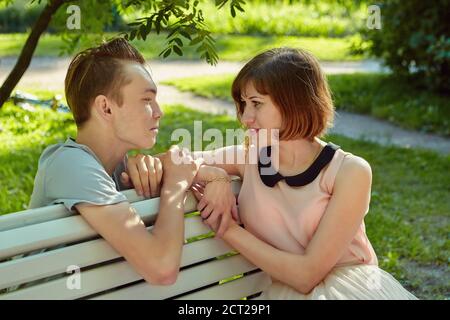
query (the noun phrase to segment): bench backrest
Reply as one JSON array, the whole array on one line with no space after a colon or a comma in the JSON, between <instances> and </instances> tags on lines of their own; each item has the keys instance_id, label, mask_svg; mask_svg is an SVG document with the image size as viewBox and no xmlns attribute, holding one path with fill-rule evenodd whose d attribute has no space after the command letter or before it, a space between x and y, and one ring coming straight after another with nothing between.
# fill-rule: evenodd
<instances>
[{"instance_id":1,"label":"bench backrest","mask_svg":"<svg viewBox=\"0 0 450 320\"><path fill-rule=\"evenodd\" d=\"M168 299L238 299L258 294L268 283L269 277L240 255L235 252L223 241L212 238L210 230L202 222L196 211L196 201L192 194L188 195L185 206L187 214L185 220L185 243L182 257L181 270L176 283L170 286L150 285L102 238L90 227L80 215L68 212L62 204L0 216L0 299ZM142 218L148 229L151 229L159 208L159 198L147 199L137 196L133 189L124 192L131 204ZM79 286L72 284L75 274L70 273L79 267ZM235 194L239 191L240 185L239 181L232 181ZM15 291L10 289L15 286L19 286Z\"/></svg>"}]
</instances>

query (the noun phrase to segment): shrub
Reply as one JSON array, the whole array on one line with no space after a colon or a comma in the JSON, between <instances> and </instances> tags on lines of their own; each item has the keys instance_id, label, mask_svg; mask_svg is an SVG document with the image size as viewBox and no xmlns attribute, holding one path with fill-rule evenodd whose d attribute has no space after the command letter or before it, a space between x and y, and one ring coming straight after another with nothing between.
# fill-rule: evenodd
<instances>
[{"instance_id":1,"label":"shrub","mask_svg":"<svg viewBox=\"0 0 450 320\"><path fill-rule=\"evenodd\" d=\"M407 77L408 81L412 80L419 85L424 86L433 90L446 93L450 93L450 36L448 25L450 18L450 0L442 0L429 2L420 0L403 1L399 0L379 0L379 4L381 15L381 29L371 29L365 28L361 30L363 37L369 44L368 50L375 56L382 58L389 67L398 75Z\"/></svg>"}]
</instances>

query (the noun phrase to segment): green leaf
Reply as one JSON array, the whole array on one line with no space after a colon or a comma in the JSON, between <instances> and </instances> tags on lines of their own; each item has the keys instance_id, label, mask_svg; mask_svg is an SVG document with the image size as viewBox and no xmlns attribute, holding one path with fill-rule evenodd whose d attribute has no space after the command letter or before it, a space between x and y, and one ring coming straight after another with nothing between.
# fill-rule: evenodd
<instances>
[{"instance_id":1,"label":"green leaf","mask_svg":"<svg viewBox=\"0 0 450 320\"><path fill-rule=\"evenodd\" d=\"M187 39L190 40L192 39L190 35L186 31L182 30L180 30L179 33L181 35Z\"/></svg>"},{"instance_id":2,"label":"green leaf","mask_svg":"<svg viewBox=\"0 0 450 320\"><path fill-rule=\"evenodd\" d=\"M135 29L131 31L130 34L130 38L129 40L131 41L135 39L136 38L137 30Z\"/></svg>"},{"instance_id":3,"label":"green leaf","mask_svg":"<svg viewBox=\"0 0 450 320\"><path fill-rule=\"evenodd\" d=\"M129 23L126 25L131 26L136 26L141 25L141 22L131 22L133 23Z\"/></svg>"},{"instance_id":4,"label":"green leaf","mask_svg":"<svg viewBox=\"0 0 450 320\"><path fill-rule=\"evenodd\" d=\"M174 51L177 55L182 56L183 54L181 50L178 46L174 45L173 48Z\"/></svg>"},{"instance_id":5,"label":"green leaf","mask_svg":"<svg viewBox=\"0 0 450 320\"><path fill-rule=\"evenodd\" d=\"M142 24L139 29L139 33L141 37L145 42L147 35L147 33L146 26L143 24Z\"/></svg>"},{"instance_id":6,"label":"green leaf","mask_svg":"<svg viewBox=\"0 0 450 320\"><path fill-rule=\"evenodd\" d=\"M195 38L188 44L192 46L197 44L201 42L203 39L201 37L197 37Z\"/></svg>"},{"instance_id":7,"label":"green leaf","mask_svg":"<svg viewBox=\"0 0 450 320\"><path fill-rule=\"evenodd\" d=\"M171 52L171 48L169 48L164 52L163 50L162 54L163 52L163 58L167 58L170 54Z\"/></svg>"},{"instance_id":8,"label":"green leaf","mask_svg":"<svg viewBox=\"0 0 450 320\"><path fill-rule=\"evenodd\" d=\"M244 12L246 11L244 10L239 4L235 6L239 11Z\"/></svg>"},{"instance_id":9,"label":"green leaf","mask_svg":"<svg viewBox=\"0 0 450 320\"><path fill-rule=\"evenodd\" d=\"M236 13L234 7L232 7L230 8L231 14L231 15L234 19L236 15Z\"/></svg>"},{"instance_id":10,"label":"green leaf","mask_svg":"<svg viewBox=\"0 0 450 320\"><path fill-rule=\"evenodd\" d=\"M215 2L215 6L218 7L219 10L226 4L228 0L216 0Z\"/></svg>"},{"instance_id":11,"label":"green leaf","mask_svg":"<svg viewBox=\"0 0 450 320\"><path fill-rule=\"evenodd\" d=\"M182 39L176 38L174 40L178 45L179 47L183 47L183 42L180 40Z\"/></svg>"}]
</instances>

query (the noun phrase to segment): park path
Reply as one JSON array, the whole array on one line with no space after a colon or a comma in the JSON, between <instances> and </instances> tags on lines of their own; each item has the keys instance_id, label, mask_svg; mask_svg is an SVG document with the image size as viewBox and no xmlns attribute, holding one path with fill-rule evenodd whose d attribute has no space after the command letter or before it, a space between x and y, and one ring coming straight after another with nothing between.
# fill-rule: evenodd
<instances>
[{"instance_id":1,"label":"park path","mask_svg":"<svg viewBox=\"0 0 450 320\"><path fill-rule=\"evenodd\" d=\"M188 92L181 92L174 87L160 84L164 80L194 76L214 75L227 73L236 74L244 63L223 61L214 67L200 61L148 61L155 80L158 84L158 99L161 104L181 104L197 110L218 114L228 114L235 117L235 109L233 104L225 100L203 98ZM433 150L443 154L450 154L450 139L435 135L402 129L385 121L379 120L369 116L355 114L338 110L335 121L335 125L330 132L358 139L363 139L385 145L395 145L407 148L421 148ZM69 58L38 58L33 59L29 69L19 83L19 87L38 88L62 91L65 75L69 62ZM353 62L325 62L321 64L326 74L364 72L382 72L387 71L376 61L366 61ZM1 58L0 63L0 83L4 80L15 63L15 58Z\"/></svg>"}]
</instances>

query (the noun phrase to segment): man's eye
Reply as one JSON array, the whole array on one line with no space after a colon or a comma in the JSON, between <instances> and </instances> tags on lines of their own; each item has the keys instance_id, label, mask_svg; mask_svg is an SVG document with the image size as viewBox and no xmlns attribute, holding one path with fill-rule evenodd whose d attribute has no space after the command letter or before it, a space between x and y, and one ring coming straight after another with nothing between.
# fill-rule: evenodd
<instances>
[{"instance_id":1,"label":"man's eye","mask_svg":"<svg viewBox=\"0 0 450 320\"><path fill-rule=\"evenodd\" d=\"M151 101L151 99L143 99L146 103L150 103Z\"/></svg>"}]
</instances>

